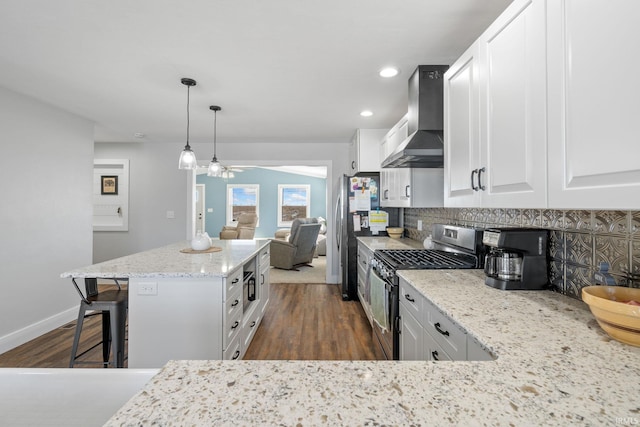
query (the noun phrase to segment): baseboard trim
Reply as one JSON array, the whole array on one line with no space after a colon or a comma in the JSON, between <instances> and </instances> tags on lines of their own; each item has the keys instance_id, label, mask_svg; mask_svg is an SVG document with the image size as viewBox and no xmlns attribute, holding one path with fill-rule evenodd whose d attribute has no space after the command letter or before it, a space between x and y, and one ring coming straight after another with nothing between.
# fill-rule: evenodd
<instances>
[{"instance_id":1,"label":"baseboard trim","mask_svg":"<svg viewBox=\"0 0 640 427\"><path fill-rule=\"evenodd\" d=\"M6 352L61 326L77 318L79 306L74 307L42 320L10 333L4 336L0 337L0 354Z\"/></svg>"}]
</instances>

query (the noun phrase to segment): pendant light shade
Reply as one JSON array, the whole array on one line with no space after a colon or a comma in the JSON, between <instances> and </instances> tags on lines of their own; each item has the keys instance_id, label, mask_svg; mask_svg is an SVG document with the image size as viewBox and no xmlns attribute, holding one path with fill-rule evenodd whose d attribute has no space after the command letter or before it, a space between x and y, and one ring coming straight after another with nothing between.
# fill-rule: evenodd
<instances>
[{"instance_id":1,"label":"pendant light shade","mask_svg":"<svg viewBox=\"0 0 640 427\"><path fill-rule=\"evenodd\" d=\"M222 177L223 171L223 167L217 159L216 154L216 150L217 116L217 112L221 110L221 107L212 105L210 108L214 113L214 140L213 138L214 146L213 157L209 165L207 175L213 177Z\"/></svg>"},{"instance_id":2,"label":"pendant light shade","mask_svg":"<svg viewBox=\"0 0 640 427\"><path fill-rule=\"evenodd\" d=\"M181 152L179 160L179 169L197 169L197 162L195 154L191 149L189 142L189 93L190 87L196 85L196 81L192 79L188 78L182 78L181 83L187 87L187 123L186 144L183 151Z\"/></svg>"}]
</instances>

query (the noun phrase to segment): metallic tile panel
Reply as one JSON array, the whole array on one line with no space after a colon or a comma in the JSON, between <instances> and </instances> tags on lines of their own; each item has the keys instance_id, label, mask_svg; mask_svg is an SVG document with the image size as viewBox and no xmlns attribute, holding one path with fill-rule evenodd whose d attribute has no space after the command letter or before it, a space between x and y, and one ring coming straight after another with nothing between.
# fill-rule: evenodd
<instances>
[{"instance_id":1,"label":"metallic tile panel","mask_svg":"<svg viewBox=\"0 0 640 427\"><path fill-rule=\"evenodd\" d=\"M565 249L564 232L553 230L549 234L549 255L552 259L561 261L565 261Z\"/></svg>"},{"instance_id":2,"label":"metallic tile panel","mask_svg":"<svg viewBox=\"0 0 640 427\"><path fill-rule=\"evenodd\" d=\"M594 262L594 267L596 270L601 262L605 262L609 264L611 273L621 274L623 272L629 271L630 266L629 253L629 240L624 237L613 235L595 235L595 248L596 250Z\"/></svg>"},{"instance_id":3,"label":"metallic tile panel","mask_svg":"<svg viewBox=\"0 0 640 427\"><path fill-rule=\"evenodd\" d=\"M541 228L552 229L563 229L563 216L562 211L550 210L541 210Z\"/></svg>"},{"instance_id":4,"label":"metallic tile panel","mask_svg":"<svg viewBox=\"0 0 640 427\"><path fill-rule=\"evenodd\" d=\"M564 212L564 220L563 229L570 231L578 231L589 232L593 230L592 223L592 215L591 211L571 210Z\"/></svg>"},{"instance_id":5,"label":"metallic tile panel","mask_svg":"<svg viewBox=\"0 0 640 427\"><path fill-rule=\"evenodd\" d=\"M581 290L583 287L593 285L593 274L592 270L586 267L569 264L565 264L565 287L564 291L567 295L581 300Z\"/></svg>"},{"instance_id":6,"label":"metallic tile panel","mask_svg":"<svg viewBox=\"0 0 640 427\"><path fill-rule=\"evenodd\" d=\"M626 211L594 211L594 232L601 234L616 234L625 235L629 233L628 224L628 216Z\"/></svg>"},{"instance_id":7,"label":"metallic tile panel","mask_svg":"<svg viewBox=\"0 0 640 427\"><path fill-rule=\"evenodd\" d=\"M593 238L591 234L583 233L565 232L566 252L566 262L585 266L593 266Z\"/></svg>"},{"instance_id":8,"label":"metallic tile panel","mask_svg":"<svg viewBox=\"0 0 640 427\"><path fill-rule=\"evenodd\" d=\"M410 238L422 242L430 232L432 223L442 222L465 226L484 227L496 226L505 227L524 227L545 228L550 230L549 250L550 262L550 282L556 286L561 293L581 299L581 287L593 284L593 274L597 269L600 262L610 263L610 270L619 285L626 286L640 287L640 211L600 210L596 211L582 210L498 209L466 208L429 208L427 209L405 209L405 227ZM423 220L423 231L416 231L418 219Z\"/></svg>"}]
</instances>

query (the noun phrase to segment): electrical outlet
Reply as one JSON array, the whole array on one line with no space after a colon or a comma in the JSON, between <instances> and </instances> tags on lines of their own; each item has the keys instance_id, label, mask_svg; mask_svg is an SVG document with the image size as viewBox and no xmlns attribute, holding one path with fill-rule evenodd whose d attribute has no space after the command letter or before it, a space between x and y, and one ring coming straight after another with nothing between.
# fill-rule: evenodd
<instances>
[{"instance_id":1,"label":"electrical outlet","mask_svg":"<svg viewBox=\"0 0 640 427\"><path fill-rule=\"evenodd\" d=\"M417 229L418 231L422 231L423 227L423 225L422 220L418 220L417 223Z\"/></svg>"},{"instance_id":2,"label":"electrical outlet","mask_svg":"<svg viewBox=\"0 0 640 427\"><path fill-rule=\"evenodd\" d=\"M144 283L140 283L138 286L138 295L152 296L157 295L157 283L155 282L148 282Z\"/></svg>"}]
</instances>

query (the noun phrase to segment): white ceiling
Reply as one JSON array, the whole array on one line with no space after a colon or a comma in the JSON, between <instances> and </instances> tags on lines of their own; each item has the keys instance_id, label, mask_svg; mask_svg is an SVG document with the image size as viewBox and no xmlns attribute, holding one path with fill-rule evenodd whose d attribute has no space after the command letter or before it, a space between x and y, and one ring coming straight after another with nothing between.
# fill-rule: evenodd
<instances>
[{"instance_id":1,"label":"white ceiling","mask_svg":"<svg viewBox=\"0 0 640 427\"><path fill-rule=\"evenodd\" d=\"M182 77L194 78L198 84L191 89L191 142L207 142L213 139L213 114L208 107L213 104L223 107L218 114L218 142L223 143L239 139L264 140L332 141L349 139L356 128L390 128L406 111L408 78L418 64L451 64L512 0L111 0L0 0L0 85L41 100L96 122L96 141L135 141L134 132L144 133L146 141L171 142L185 141L187 88L179 82ZM385 65L397 65L402 73L394 79L383 79L376 73ZM358 115L363 108L375 113L367 119Z\"/></svg>"}]
</instances>

